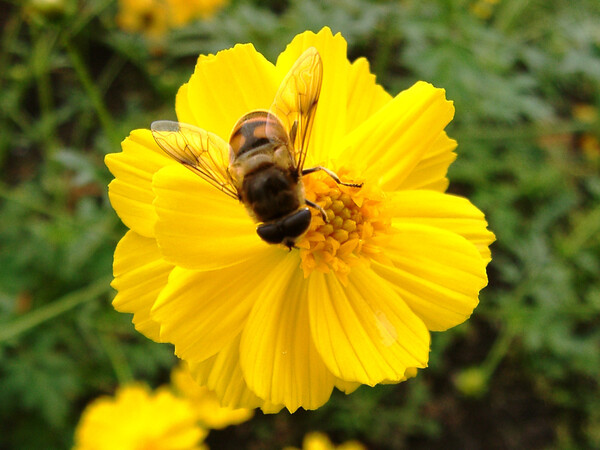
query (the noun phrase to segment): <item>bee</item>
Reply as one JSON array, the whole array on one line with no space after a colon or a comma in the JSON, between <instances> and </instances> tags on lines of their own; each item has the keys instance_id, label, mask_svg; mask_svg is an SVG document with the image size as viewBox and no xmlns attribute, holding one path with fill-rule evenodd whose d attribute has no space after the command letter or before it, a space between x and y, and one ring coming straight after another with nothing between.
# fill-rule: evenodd
<instances>
[{"instance_id":1,"label":"bee","mask_svg":"<svg viewBox=\"0 0 600 450\"><path fill-rule=\"evenodd\" d=\"M308 230L311 222L311 213L308 207L317 208L327 223L327 215L321 207L305 198L302 176L321 170L325 171L339 184L356 187L363 185L341 182L335 173L321 166L304 169L309 140L321 89L323 73L322 60L317 50L313 46L302 53L282 81L270 110L255 110L241 117L233 127L228 144L217 135L189 124L162 120L151 123L151 130L156 143L171 157L224 193L244 204L249 214L258 224L256 230L259 237L269 244L282 244L291 249L299 238Z\"/></svg>"}]
</instances>

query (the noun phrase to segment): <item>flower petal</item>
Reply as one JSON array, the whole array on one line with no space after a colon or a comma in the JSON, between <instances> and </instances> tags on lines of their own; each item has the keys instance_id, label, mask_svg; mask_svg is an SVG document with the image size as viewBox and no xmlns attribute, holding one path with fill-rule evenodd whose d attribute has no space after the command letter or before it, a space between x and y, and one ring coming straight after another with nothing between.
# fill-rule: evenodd
<instances>
[{"instance_id":1,"label":"flower petal","mask_svg":"<svg viewBox=\"0 0 600 450\"><path fill-rule=\"evenodd\" d=\"M347 100L347 114L346 133L350 132L390 101L392 100L392 96L385 91L382 86L375 83L375 75L371 74L368 61L364 58L360 58L353 62L350 68L349 73Z\"/></svg>"},{"instance_id":2,"label":"flower petal","mask_svg":"<svg viewBox=\"0 0 600 450\"><path fill-rule=\"evenodd\" d=\"M442 131L437 138L424 153L422 158L407 177L395 188L399 190L405 190L428 189L443 192L447 189L449 182L446 176L449 166L456 158L454 151L457 145L456 141L448 137L446 133Z\"/></svg>"},{"instance_id":3,"label":"flower petal","mask_svg":"<svg viewBox=\"0 0 600 450\"><path fill-rule=\"evenodd\" d=\"M323 81L310 140L310 147L307 154L307 165L313 165L327 162L328 158L335 158L334 151L337 147L337 143L345 133L348 74L350 65L347 59L347 43L340 33L334 36L329 28L325 27L316 34L310 31L297 35L279 56L276 65L280 80L284 77L302 52L311 46L317 49L323 61Z\"/></svg>"},{"instance_id":4,"label":"flower petal","mask_svg":"<svg viewBox=\"0 0 600 450\"><path fill-rule=\"evenodd\" d=\"M218 352L240 333L258 296L269 284L269 276L276 272L281 255L286 255L285 251L276 247L265 246L250 261L215 270L207 271L193 271L178 267L174 268L169 278L168 284L162 291L151 312L152 318L161 325L161 340L175 344L175 353L181 358L190 361L203 361Z\"/></svg>"},{"instance_id":5,"label":"flower petal","mask_svg":"<svg viewBox=\"0 0 600 450\"><path fill-rule=\"evenodd\" d=\"M419 82L399 94L374 114L360 126L346 136L342 144L344 151L342 156L362 164L367 177L379 179L382 188L388 191L395 190L409 175L426 154L429 149L452 118L454 113L453 103L445 100L445 90L435 88L429 83Z\"/></svg>"},{"instance_id":6,"label":"flower petal","mask_svg":"<svg viewBox=\"0 0 600 450\"><path fill-rule=\"evenodd\" d=\"M176 164L173 160L168 157L155 142L150 130L140 129L133 131L122 143L123 152L108 154L105 158L105 163L115 178L109 185L109 197L113 207L125 225L139 234L148 237L154 237L154 227L156 220L156 214L152 205L154 197L151 184L153 174L163 167Z\"/></svg>"},{"instance_id":7,"label":"flower petal","mask_svg":"<svg viewBox=\"0 0 600 450\"><path fill-rule=\"evenodd\" d=\"M346 381L339 378L336 378L334 383L336 388L346 394L350 394L360 387L362 383Z\"/></svg>"},{"instance_id":8,"label":"flower petal","mask_svg":"<svg viewBox=\"0 0 600 450\"><path fill-rule=\"evenodd\" d=\"M330 397L334 384L334 379L323 363L312 342L308 321L308 312L306 282L299 267L298 255L292 253L288 255L285 261L269 275L272 279L269 289L265 289L253 309L243 332L240 348L240 360L243 373L250 389L260 397L276 404L284 404L291 413L299 407L307 409L315 409L324 404Z\"/></svg>"},{"instance_id":9,"label":"flower petal","mask_svg":"<svg viewBox=\"0 0 600 450\"><path fill-rule=\"evenodd\" d=\"M264 250L268 245L260 239L256 233L256 227L244 208L239 202L224 194L181 165L177 165L160 170L154 177L153 186L156 200L154 204L158 217L155 229L158 243L165 259L173 264L190 269L210 270L239 263Z\"/></svg>"},{"instance_id":10,"label":"flower petal","mask_svg":"<svg viewBox=\"0 0 600 450\"><path fill-rule=\"evenodd\" d=\"M216 134L228 141L233 127L240 117L253 110L270 108L281 80L277 75L274 65L257 52L252 44L239 44L231 49L220 51L217 55L199 56L194 73L186 86L177 98L176 109L178 117L189 121L193 124ZM188 113L193 112L193 119Z\"/></svg>"},{"instance_id":11,"label":"flower petal","mask_svg":"<svg viewBox=\"0 0 600 450\"><path fill-rule=\"evenodd\" d=\"M234 408L253 408L260 407L266 413L276 413L284 407L280 405L274 405L259 398L249 389L242 374L240 363L240 336L239 335L216 355L202 362L192 362L188 364L192 375L199 384L205 386L219 397L222 406Z\"/></svg>"},{"instance_id":12,"label":"flower petal","mask_svg":"<svg viewBox=\"0 0 600 450\"><path fill-rule=\"evenodd\" d=\"M175 108L177 116L177 120L184 123L191 124L198 124L197 120L195 116L194 109L190 103L189 98L189 83L184 83L179 89L176 95Z\"/></svg>"},{"instance_id":13,"label":"flower petal","mask_svg":"<svg viewBox=\"0 0 600 450\"><path fill-rule=\"evenodd\" d=\"M194 410L188 401L176 397L165 386L152 392L145 386L136 384L128 384L118 388L115 397L100 397L88 405L82 414L80 422L75 433L75 450L90 449L199 449L199 441L209 433L198 425Z\"/></svg>"},{"instance_id":14,"label":"flower petal","mask_svg":"<svg viewBox=\"0 0 600 450\"><path fill-rule=\"evenodd\" d=\"M372 267L375 272L390 282L393 288L432 331L442 331L461 323L469 317L478 303L478 293L487 283L485 268L486 264L476 247L466 239L455 233L426 225L403 223L396 223L394 227L396 232L388 246L386 254L394 265L385 265L373 261Z\"/></svg>"},{"instance_id":15,"label":"flower petal","mask_svg":"<svg viewBox=\"0 0 600 450\"><path fill-rule=\"evenodd\" d=\"M150 318L150 311L160 292L166 286L169 274L174 267L170 264L166 263L162 258L157 245L155 239L143 237L132 231L128 231L120 241L116 248L113 267L114 279L111 284L118 292L112 303L117 312L133 313L133 322L136 329L150 339L160 342L159 335L159 324Z\"/></svg>"},{"instance_id":16,"label":"flower petal","mask_svg":"<svg viewBox=\"0 0 600 450\"><path fill-rule=\"evenodd\" d=\"M408 223L429 225L459 234L475 245L479 251L486 265L491 259L491 253L488 246L495 241L495 235L487 229L487 223L483 213L468 200L462 197L432 191L418 190L416 191L401 191L390 194L388 203L393 219L393 223Z\"/></svg>"},{"instance_id":17,"label":"flower petal","mask_svg":"<svg viewBox=\"0 0 600 450\"><path fill-rule=\"evenodd\" d=\"M239 424L248 420L252 417L254 413L253 409L245 408L237 408L221 407L221 403L217 395L205 386L202 386L197 383L190 372L188 364L183 361L171 371L171 386L178 395L190 401L196 411L199 422L205 427L212 429L223 429L230 425Z\"/></svg>"},{"instance_id":18,"label":"flower petal","mask_svg":"<svg viewBox=\"0 0 600 450\"><path fill-rule=\"evenodd\" d=\"M367 267L360 265L353 267L348 277L348 286L344 287L335 276L313 272L309 279L309 306L311 333L317 348L329 370L337 377L347 381L355 381L372 386L384 380L401 380L407 367L425 367L428 359L429 345L429 334L423 323L406 305L388 284Z\"/></svg>"}]
</instances>

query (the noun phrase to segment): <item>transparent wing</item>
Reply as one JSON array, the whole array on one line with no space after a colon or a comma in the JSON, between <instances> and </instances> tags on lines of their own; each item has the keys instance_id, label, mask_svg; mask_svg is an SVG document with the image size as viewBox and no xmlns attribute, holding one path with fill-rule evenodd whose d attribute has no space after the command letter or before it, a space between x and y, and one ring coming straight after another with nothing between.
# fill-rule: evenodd
<instances>
[{"instance_id":1,"label":"transparent wing","mask_svg":"<svg viewBox=\"0 0 600 450\"><path fill-rule=\"evenodd\" d=\"M316 48L310 47L298 58L282 82L270 110L274 114L280 119L290 136L293 155L297 171L301 172L304 165L310 135L322 84L323 71L321 58ZM270 133L268 124L266 133Z\"/></svg>"},{"instance_id":2,"label":"transparent wing","mask_svg":"<svg viewBox=\"0 0 600 450\"><path fill-rule=\"evenodd\" d=\"M151 130L156 143L171 157L191 170L212 185L226 194L236 199L240 198L238 191L228 170L229 148L228 144L218 136L202 129L188 124L171 121L162 120L151 123Z\"/></svg>"}]
</instances>

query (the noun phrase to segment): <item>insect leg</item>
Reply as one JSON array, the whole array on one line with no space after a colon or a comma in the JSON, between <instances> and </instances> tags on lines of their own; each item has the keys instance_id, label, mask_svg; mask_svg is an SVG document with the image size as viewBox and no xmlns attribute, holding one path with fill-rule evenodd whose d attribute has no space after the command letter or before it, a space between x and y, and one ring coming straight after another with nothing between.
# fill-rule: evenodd
<instances>
[{"instance_id":1,"label":"insect leg","mask_svg":"<svg viewBox=\"0 0 600 450\"><path fill-rule=\"evenodd\" d=\"M307 205L316 209L320 212L325 223L329 223L329 220L325 211L321 206L309 200L305 199L305 202Z\"/></svg>"},{"instance_id":2,"label":"insect leg","mask_svg":"<svg viewBox=\"0 0 600 450\"><path fill-rule=\"evenodd\" d=\"M351 187L355 187L360 188L364 184L346 183L341 181L337 175L332 171L322 166L316 166L311 168L302 170L302 176L321 170L325 172L338 184Z\"/></svg>"}]
</instances>

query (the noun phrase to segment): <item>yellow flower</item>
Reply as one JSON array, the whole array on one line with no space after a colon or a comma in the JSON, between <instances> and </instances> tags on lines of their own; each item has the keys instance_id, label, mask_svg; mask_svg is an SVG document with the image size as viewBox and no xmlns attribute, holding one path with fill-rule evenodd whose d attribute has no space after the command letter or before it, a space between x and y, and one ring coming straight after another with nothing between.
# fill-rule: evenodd
<instances>
[{"instance_id":1,"label":"yellow flower","mask_svg":"<svg viewBox=\"0 0 600 450\"><path fill-rule=\"evenodd\" d=\"M587 159L591 162L594 163L600 162L600 142L597 136L592 133L586 132L579 137L579 145ZM577 104L573 106L573 117L584 124L593 125L598 119L599 115L598 110L595 106L586 104Z\"/></svg>"},{"instance_id":2,"label":"yellow flower","mask_svg":"<svg viewBox=\"0 0 600 450\"><path fill-rule=\"evenodd\" d=\"M598 120L598 109L594 105L586 104L575 104L572 109L572 113L573 117L582 122L589 124L593 123Z\"/></svg>"},{"instance_id":3,"label":"yellow flower","mask_svg":"<svg viewBox=\"0 0 600 450\"><path fill-rule=\"evenodd\" d=\"M159 38L170 29L183 26L198 18L206 18L211 16L220 8L226 4L226 0L119 0L119 11L116 18L117 24L126 31L133 32L140 32L152 38Z\"/></svg>"},{"instance_id":4,"label":"yellow flower","mask_svg":"<svg viewBox=\"0 0 600 450\"><path fill-rule=\"evenodd\" d=\"M193 20L197 18L207 18L213 15L228 2L225 0L165 0L167 1L170 14L170 20L173 27L177 27L185 25Z\"/></svg>"},{"instance_id":5,"label":"yellow flower","mask_svg":"<svg viewBox=\"0 0 600 450\"><path fill-rule=\"evenodd\" d=\"M303 441L302 450L366 450L366 447L357 441L348 441L338 446L335 446L324 433L318 432L311 432L306 435ZM284 450L300 450L294 447L285 447Z\"/></svg>"},{"instance_id":6,"label":"yellow flower","mask_svg":"<svg viewBox=\"0 0 600 450\"><path fill-rule=\"evenodd\" d=\"M165 2L158 0L119 0L119 10L116 17L116 21L119 27L126 31L133 32L140 32L152 38L157 38L165 34L169 27L169 23L168 16L165 12L164 7Z\"/></svg>"},{"instance_id":7,"label":"yellow flower","mask_svg":"<svg viewBox=\"0 0 600 450\"><path fill-rule=\"evenodd\" d=\"M479 0L470 5L471 12L480 19L485 20L490 19L493 14L496 7L500 0Z\"/></svg>"},{"instance_id":8,"label":"yellow flower","mask_svg":"<svg viewBox=\"0 0 600 450\"><path fill-rule=\"evenodd\" d=\"M485 268L491 258L488 246L494 239L481 212L466 199L445 193L447 168L454 159L456 143L443 131L455 113L443 90L421 81L393 98L376 83L366 59L348 62L344 37L325 28L317 34L308 31L296 37L273 65L249 44L199 58L194 74L179 90L175 103L179 121L202 127L226 140L235 122L249 111L269 108L285 75L304 49L315 46L323 61L323 81L309 145L306 168L322 164L347 179L364 183L361 189L338 186L323 172L304 176L306 196L325 208L330 222L326 224L315 210L309 231L295 250L267 244L256 235L256 227L242 204L227 196L166 155L155 142L149 130L135 130L123 143L123 152L106 156L106 163L115 177L108 189L113 208L130 230L117 246L114 262L115 309L133 314L135 328L154 340L174 343L176 354L188 363L195 380L216 393L224 407L260 407L268 411L318 408L328 400L334 387L348 393L362 384L397 383L427 365L431 331L442 331L466 321L478 302L478 293L487 283Z\"/></svg>"},{"instance_id":9,"label":"yellow flower","mask_svg":"<svg viewBox=\"0 0 600 450\"><path fill-rule=\"evenodd\" d=\"M153 393L144 385L129 385L118 389L114 398L102 397L89 404L83 413L75 433L75 450L165 450L202 449L207 447L199 444L208 433L198 425L194 411L187 401L175 397L169 390L162 388Z\"/></svg>"},{"instance_id":10,"label":"yellow flower","mask_svg":"<svg viewBox=\"0 0 600 450\"><path fill-rule=\"evenodd\" d=\"M600 141L594 135L585 133L581 136L580 141L580 145L582 149L584 154L589 161L596 162L600 161Z\"/></svg>"},{"instance_id":11,"label":"yellow flower","mask_svg":"<svg viewBox=\"0 0 600 450\"><path fill-rule=\"evenodd\" d=\"M188 399L195 410L199 421L204 427L212 429L220 429L228 426L242 423L252 418L254 411L251 409L242 408L234 409L226 407L221 407L219 400L216 395L205 387L199 385L192 377L184 362L173 370L171 376L172 384L176 392L180 394L183 398Z\"/></svg>"}]
</instances>

